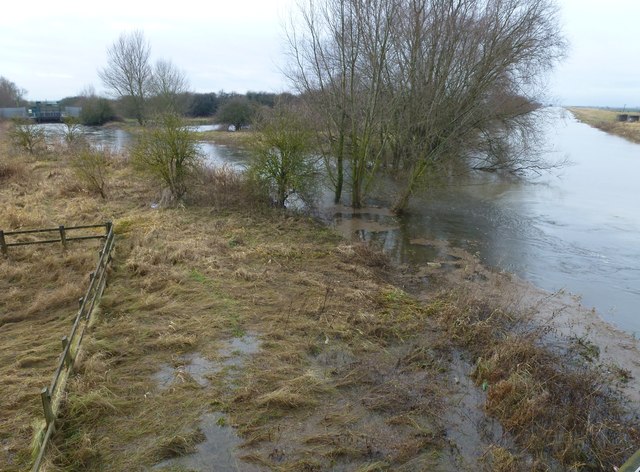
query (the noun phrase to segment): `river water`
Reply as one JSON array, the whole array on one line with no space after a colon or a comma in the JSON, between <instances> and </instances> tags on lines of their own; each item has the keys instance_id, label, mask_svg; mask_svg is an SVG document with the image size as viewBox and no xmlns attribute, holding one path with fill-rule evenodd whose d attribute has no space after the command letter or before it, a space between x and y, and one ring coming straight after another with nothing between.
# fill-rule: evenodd
<instances>
[{"instance_id":1,"label":"river water","mask_svg":"<svg viewBox=\"0 0 640 472\"><path fill-rule=\"evenodd\" d=\"M338 218L374 220L379 226L375 231L354 229L365 238L377 241L400 262L427 263L437 251L422 244L411 244L420 239L443 240L477 254L485 264L513 273L548 291L564 290L578 296L583 305L597 310L605 320L630 333L640 333L640 146L580 123L568 111L551 109L552 119L545 129L544 143L550 162L566 156L571 164L534 179L504 181L490 175L476 175L455 185L437 188L414 200L409 215L400 219L378 213L350 215L338 212Z\"/></svg>"},{"instance_id":2,"label":"river water","mask_svg":"<svg viewBox=\"0 0 640 472\"><path fill-rule=\"evenodd\" d=\"M409 215L398 218L379 208L356 213L344 208L325 208L337 224L352 223L350 231L365 239L376 241L399 263L427 263L439 254L433 246L416 243L422 240L441 240L474 253L487 265L513 273L545 290L565 290L579 297L583 305L595 308L605 320L630 333L640 333L640 146L582 124L562 109L551 110L553 116L545 131L545 147L551 162L565 156L572 164L534 179L524 180L504 180L483 173L460 181L455 185L440 186L413 200ZM238 170L243 168L247 158L240 152L209 143L200 143L201 148L211 165L229 164ZM121 129L87 129L96 143L118 149L124 148L131 138Z\"/></svg>"}]
</instances>

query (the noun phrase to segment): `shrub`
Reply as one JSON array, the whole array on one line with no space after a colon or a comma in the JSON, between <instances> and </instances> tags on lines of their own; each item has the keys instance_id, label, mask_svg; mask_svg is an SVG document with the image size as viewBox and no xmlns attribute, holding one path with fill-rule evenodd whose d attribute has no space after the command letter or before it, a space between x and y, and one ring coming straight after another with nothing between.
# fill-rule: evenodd
<instances>
[{"instance_id":1,"label":"shrub","mask_svg":"<svg viewBox=\"0 0 640 472\"><path fill-rule=\"evenodd\" d=\"M62 132L64 141L66 142L68 146L72 146L78 144L82 139L82 131L80 125L79 119L74 117L65 117L63 120L65 127Z\"/></svg>"},{"instance_id":2,"label":"shrub","mask_svg":"<svg viewBox=\"0 0 640 472\"><path fill-rule=\"evenodd\" d=\"M90 126L100 126L108 122L116 119L116 116L110 103L106 98L94 97L89 97L82 101L82 110L80 114L80 121L83 125Z\"/></svg>"},{"instance_id":3,"label":"shrub","mask_svg":"<svg viewBox=\"0 0 640 472\"><path fill-rule=\"evenodd\" d=\"M38 153L45 145L45 134L43 128L28 120L22 119L17 119L13 121L13 125L9 132L9 137L12 145L16 148L22 151L25 151L32 155Z\"/></svg>"},{"instance_id":4,"label":"shrub","mask_svg":"<svg viewBox=\"0 0 640 472\"><path fill-rule=\"evenodd\" d=\"M74 174L77 178L90 192L99 194L104 199L106 199L106 191L108 183L108 170L110 162L110 156L107 151L95 149L89 146L76 146L71 155L70 164Z\"/></svg>"},{"instance_id":5,"label":"shrub","mask_svg":"<svg viewBox=\"0 0 640 472\"><path fill-rule=\"evenodd\" d=\"M186 193L188 186L188 179L199 166L202 159L197 143L195 133L190 130L179 116L172 114L166 114L161 116L157 123L146 128L139 138L132 151L132 158L137 168L148 173L166 185L173 199L178 200L182 199Z\"/></svg>"},{"instance_id":6,"label":"shrub","mask_svg":"<svg viewBox=\"0 0 640 472\"><path fill-rule=\"evenodd\" d=\"M318 180L318 159L312 155L312 132L310 127L296 110L286 106L279 105L273 110L265 109L256 121L256 127L259 132L258 137L252 145L253 157L249 170L250 174L254 180L266 187L278 207L285 207L287 201L291 195L295 195L307 202L312 196Z\"/></svg>"}]
</instances>

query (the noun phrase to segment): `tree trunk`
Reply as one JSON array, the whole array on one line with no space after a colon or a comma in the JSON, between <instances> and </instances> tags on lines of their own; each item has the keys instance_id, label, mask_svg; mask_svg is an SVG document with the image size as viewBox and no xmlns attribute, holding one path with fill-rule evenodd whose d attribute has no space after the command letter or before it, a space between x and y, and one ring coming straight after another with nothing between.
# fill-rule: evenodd
<instances>
[{"instance_id":1,"label":"tree trunk","mask_svg":"<svg viewBox=\"0 0 640 472\"><path fill-rule=\"evenodd\" d=\"M339 140L336 165L337 165L337 172L335 185L334 192L334 204L339 204L340 203L343 186L344 176L344 134L341 130Z\"/></svg>"}]
</instances>

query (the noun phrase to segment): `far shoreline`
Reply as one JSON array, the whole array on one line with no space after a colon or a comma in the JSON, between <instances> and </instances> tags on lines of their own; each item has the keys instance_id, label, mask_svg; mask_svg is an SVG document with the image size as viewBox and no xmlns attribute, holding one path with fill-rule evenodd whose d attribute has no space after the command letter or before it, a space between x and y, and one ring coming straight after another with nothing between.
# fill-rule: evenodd
<instances>
[{"instance_id":1,"label":"far shoreline","mask_svg":"<svg viewBox=\"0 0 640 472\"><path fill-rule=\"evenodd\" d=\"M631 142L640 144L640 122L622 122L618 121L618 114L640 115L640 112L624 111L587 107L566 107L566 110L573 114L575 118L581 122L610 134L621 137Z\"/></svg>"}]
</instances>

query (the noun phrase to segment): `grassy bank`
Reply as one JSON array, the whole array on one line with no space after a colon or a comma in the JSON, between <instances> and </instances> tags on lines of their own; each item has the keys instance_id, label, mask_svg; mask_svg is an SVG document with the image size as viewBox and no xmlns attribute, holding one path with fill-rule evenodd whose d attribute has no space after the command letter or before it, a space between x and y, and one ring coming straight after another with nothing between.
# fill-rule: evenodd
<instances>
[{"instance_id":1,"label":"grassy bank","mask_svg":"<svg viewBox=\"0 0 640 472\"><path fill-rule=\"evenodd\" d=\"M109 282L75 376L71 379L60 425L47 458L47 470L120 471L145 470L159 463L158 470L184 471L194 468L182 460L204 443L235 445L206 458L228 470L318 471L323 470L598 470L621 464L639 442L640 434L609 374L564 341L490 295L491 274L470 257L458 253L455 270L467 284L453 287L438 268L395 268L383 255L367 246L343 240L331 230L307 218L267 208L242 186L241 179L228 175L196 183L187 203L173 208L152 208L159 194L156 184L133 172L123 157L111 162L106 201L77 184L62 150L41 156L11 155L2 147L0 196L6 208L0 216L2 230L113 220L118 240ZM3 313L0 322L3 394L0 406L0 470L22 470L29 463L30 437L39 418L38 387L47 382L61 332L67 330L86 265L92 266L92 247L75 246L66 252L56 247L14 250L0 262ZM460 405L462 398L473 398L478 425ZM41 304L20 308L34 293L41 297ZM497 280L494 290L506 290L506 279ZM427 281L430 290L418 298Z\"/></svg>"},{"instance_id":2,"label":"grassy bank","mask_svg":"<svg viewBox=\"0 0 640 472\"><path fill-rule=\"evenodd\" d=\"M623 112L613 110L592 108L576 107L572 107L567 109L576 116L577 119L589 125L607 132L624 138L636 143L640 143L640 122L618 122L617 115ZM639 114L637 113L629 113L632 114Z\"/></svg>"}]
</instances>

